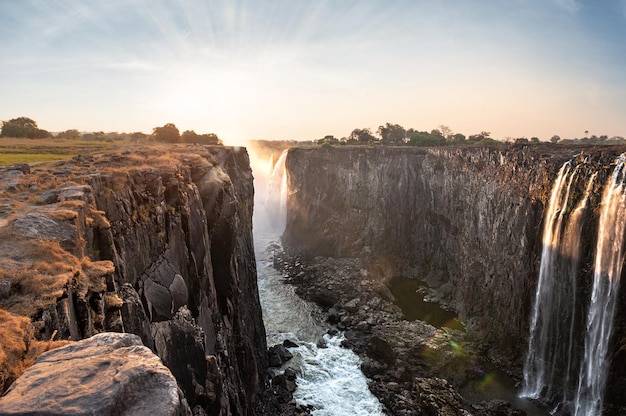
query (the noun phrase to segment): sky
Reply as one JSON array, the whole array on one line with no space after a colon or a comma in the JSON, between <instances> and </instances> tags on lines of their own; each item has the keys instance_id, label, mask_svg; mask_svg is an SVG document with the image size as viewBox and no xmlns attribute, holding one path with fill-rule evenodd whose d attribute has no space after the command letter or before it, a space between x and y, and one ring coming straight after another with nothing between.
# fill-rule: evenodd
<instances>
[{"instance_id":1,"label":"sky","mask_svg":"<svg viewBox=\"0 0 626 416\"><path fill-rule=\"evenodd\" d=\"M556 134L566 139L588 135L626 136L626 0L208 0L0 0L0 121L22 116L33 118L41 128L54 132L75 129L82 131L152 132L152 128L173 122L182 132L215 133L228 144L237 144L249 139L315 140L331 134L340 139L356 128L376 129L387 122L426 132L444 125L465 136L487 130L497 139L537 136L544 141Z\"/></svg>"}]
</instances>

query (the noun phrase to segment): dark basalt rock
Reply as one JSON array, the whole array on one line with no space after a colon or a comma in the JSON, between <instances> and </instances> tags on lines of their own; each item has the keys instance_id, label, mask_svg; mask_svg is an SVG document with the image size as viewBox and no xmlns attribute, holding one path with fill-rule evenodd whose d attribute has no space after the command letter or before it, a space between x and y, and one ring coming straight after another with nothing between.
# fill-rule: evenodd
<instances>
[{"instance_id":1,"label":"dark basalt rock","mask_svg":"<svg viewBox=\"0 0 626 416\"><path fill-rule=\"evenodd\" d=\"M88 285L77 282L70 283L54 305L34 315L35 336L46 340L55 333L56 338L79 340L103 331L122 331L134 333L159 356L174 375L194 415L252 415L263 389L271 389L267 377L267 350L256 281L256 267L252 240L253 180L246 149L217 146L181 146L168 149L169 155L157 149L137 147L115 155L87 156L56 164L55 171L42 173L56 176L59 187L40 191L35 187L28 187L39 203L23 215L18 215L10 226L15 238L59 241L63 249L80 259L88 255L93 263L110 265L109 272L93 276ZM41 174L20 169L4 172L14 191L27 188L23 183L36 181L28 176ZM71 176L72 181L62 182Z\"/></svg>"}]
</instances>

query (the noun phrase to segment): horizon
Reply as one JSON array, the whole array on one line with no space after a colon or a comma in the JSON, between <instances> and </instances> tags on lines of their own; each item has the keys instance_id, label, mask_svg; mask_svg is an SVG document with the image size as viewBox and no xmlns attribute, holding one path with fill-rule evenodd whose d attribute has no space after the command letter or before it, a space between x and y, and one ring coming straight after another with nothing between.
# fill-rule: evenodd
<instances>
[{"instance_id":1,"label":"horizon","mask_svg":"<svg viewBox=\"0 0 626 416\"><path fill-rule=\"evenodd\" d=\"M229 146L252 140L317 140L329 134L341 139L357 128L376 129L387 122L426 132L444 125L467 136L488 130L495 139L539 137L544 142L555 134L564 139L595 135L626 136L626 0L602 2L567 0L517 0L505 3L493 1L470 5L462 1L388 1L348 2L271 0L262 2L232 1L97 1L86 4L77 0L38 2L0 0L0 30L3 40L0 49L6 61L0 71L5 99L0 104L0 121L22 116L33 118L41 128L52 131L152 132L152 128L174 123L179 129L216 134Z\"/></svg>"}]
</instances>

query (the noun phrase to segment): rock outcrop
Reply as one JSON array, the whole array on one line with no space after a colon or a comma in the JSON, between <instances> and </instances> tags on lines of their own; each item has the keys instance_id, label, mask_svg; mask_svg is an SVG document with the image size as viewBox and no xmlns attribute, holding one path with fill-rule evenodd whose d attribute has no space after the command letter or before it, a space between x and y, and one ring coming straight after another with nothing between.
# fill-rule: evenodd
<instances>
[{"instance_id":1,"label":"rock outcrop","mask_svg":"<svg viewBox=\"0 0 626 416\"><path fill-rule=\"evenodd\" d=\"M0 306L12 313L32 318L32 339L83 339L104 331L126 332L138 335L144 344L158 355L174 376L193 414L251 414L267 376L266 342L256 283L256 268L252 238L253 185L248 156L244 148L206 147L200 146L136 147L112 155L80 156L47 170L13 173L5 189L5 217L13 216L0 231L4 238L0 248L2 267ZM24 344L24 355L30 346L28 340Z\"/></svg>"},{"instance_id":2,"label":"rock outcrop","mask_svg":"<svg viewBox=\"0 0 626 416\"><path fill-rule=\"evenodd\" d=\"M65 414L137 416L172 416L187 414L189 410L180 396L176 380L155 354L143 345L139 337L131 334L102 333L89 338L42 354L11 387L0 401L0 415L54 415Z\"/></svg>"}]
</instances>

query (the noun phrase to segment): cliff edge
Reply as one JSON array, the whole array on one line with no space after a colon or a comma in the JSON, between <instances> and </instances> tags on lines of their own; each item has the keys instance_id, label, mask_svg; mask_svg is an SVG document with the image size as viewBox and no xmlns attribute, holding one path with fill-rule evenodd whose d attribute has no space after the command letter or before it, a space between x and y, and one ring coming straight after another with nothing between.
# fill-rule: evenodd
<instances>
[{"instance_id":1,"label":"cliff edge","mask_svg":"<svg viewBox=\"0 0 626 416\"><path fill-rule=\"evenodd\" d=\"M3 194L0 252L0 312L7 317L0 325L4 337L0 359L0 379L4 391L38 353L51 347L56 340L81 340L106 331L135 333L161 360L174 376L192 414L251 414L265 381L267 365L266 344L256 281L256 269L252 236L253 185L248 155L244 148L196 146L137 147L106 155L80 156L45 169L30 170L26 165L6 169L1 173L0 190Z\"/></svg>"}]
</instances>

